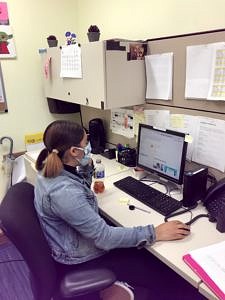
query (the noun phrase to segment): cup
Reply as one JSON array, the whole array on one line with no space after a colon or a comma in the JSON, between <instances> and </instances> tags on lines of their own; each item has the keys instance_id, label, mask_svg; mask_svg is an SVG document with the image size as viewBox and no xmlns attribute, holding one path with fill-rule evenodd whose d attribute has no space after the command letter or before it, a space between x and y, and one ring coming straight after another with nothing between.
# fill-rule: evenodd
<instances>
[{"instance_id":1,"label":"cup","mask_svg":"<svg viewBox=\"0 0 225 300\"><path fill-rule=\"evenodd\" d=\"M94 183L93 189L95 193L103 193L105 189L104 182L99 180L96 180Z\"/></svg>"}]
</instances>

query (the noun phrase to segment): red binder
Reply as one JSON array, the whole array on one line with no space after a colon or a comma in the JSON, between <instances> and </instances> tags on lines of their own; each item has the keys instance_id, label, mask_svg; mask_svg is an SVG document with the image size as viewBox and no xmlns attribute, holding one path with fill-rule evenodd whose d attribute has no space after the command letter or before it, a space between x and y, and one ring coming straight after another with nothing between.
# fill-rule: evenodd
<instances>
[{"instance_id":1,"label":"red binder","mask_svg":"<svg viewBox=\"0 0 225 300\"><path fill-rule=\"evenodd\" d=\"M217 285L208 275L200 265L192 258L191 254L187 254L183 256L183 259L187 265L189 265L191 268L201 279L219 298L221 300L225 300L225 294Z\"/></svg>"}]
</instances>

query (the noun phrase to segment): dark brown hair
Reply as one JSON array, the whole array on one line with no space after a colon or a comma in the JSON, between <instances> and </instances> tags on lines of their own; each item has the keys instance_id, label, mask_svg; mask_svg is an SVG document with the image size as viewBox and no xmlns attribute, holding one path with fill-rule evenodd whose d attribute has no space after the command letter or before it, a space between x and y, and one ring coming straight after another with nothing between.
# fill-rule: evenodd
<instances>
[{"instance_id":1,"label":"dark brown hair","mask_svg":"<svg viewBox=\"0 0 225 300\"><path fill-rule=\"evenodd\" d=\"M61 171L62 171L63 167L62 159L66 150L73 146L79 146L80 143L84 136L84 129L78 124L71 121L59 120L55 121L48 125L44 133L43 140L44 144L46 148L41 151L38 157L35 165L37 170L39 171L43 170L43 176L48 177L54 177L58 176Z\"/></svg>"}]
</instances>

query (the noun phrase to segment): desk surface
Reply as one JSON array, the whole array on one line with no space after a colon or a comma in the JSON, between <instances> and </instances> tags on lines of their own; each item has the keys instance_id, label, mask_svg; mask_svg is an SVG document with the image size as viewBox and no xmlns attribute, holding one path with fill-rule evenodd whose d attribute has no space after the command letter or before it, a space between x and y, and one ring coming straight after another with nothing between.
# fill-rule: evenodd
<instances>
[{"instance_id":1,"label":"desk surface","mask_svg":"<svg viewBox=\"0 0 225 300\"><path fill-rule=\"evenodd\" d=\"M201 283L199 287L199 292L207 298L207 299L212 300L219 300L218 296L217 298L216 295L203 283Z\"/></svg>"},{"instance_id":2,"label":"desk surface","mask_svg":"<svg viewBox=\"0 0 225 300\"><path fill-rule=\"evenodd\" d=\"M191 225L191 235L183 240L177 241L168 241L158 242L151 246L147 247L147 249L170 267L194 286L197 288L201 282L200 278L182 261L182 256L192 250L218 242L225 240L225 235L217 231L215 223L211 223L205 218L201 218ZM128 171L111 176L105 179L105 183L106 189L104 193L99 195L98 196L99 207L103 213L105 215L115 223L119 225L128 227L142 225L153 224L156 226L164 222L164 218L163 216L127 194L116 188L113 184L113 182L129 175L133 175L133 171L129 170ZM130 211L126 202L130 200L130 203L151 211L151 214L138 210ZM201 213L206 213L205 209L200 203L197 208L193 210L193 217ZM190 212L186 214L175 218L185 222L190 219Z\"/></svg>"}]
</instances>

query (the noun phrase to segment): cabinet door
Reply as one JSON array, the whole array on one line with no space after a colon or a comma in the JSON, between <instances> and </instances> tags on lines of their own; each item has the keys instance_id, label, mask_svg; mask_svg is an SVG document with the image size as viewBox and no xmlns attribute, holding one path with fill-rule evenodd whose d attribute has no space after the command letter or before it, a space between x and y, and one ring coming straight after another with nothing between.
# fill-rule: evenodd
<instances>
[{"instance_id":1,"label":"cabinet door","mask_svg":"<svg viewBox=\"0 0 225 300\"><path fill-rule=\"evenodd\" d=\"M145 100L145 93L146 85L144 60L127 60L127 51L122 51L106 50L106 78L107 100L106 107L111 108L122 107L136 105L140 104L144 104Z\"/></svg>"},{"instance_id":2,"label":"cabinet door","mask_svg":"<svg viewBox=\"0 0 225 300\"><path fill-rule=\"evenodd\" d=\"M91 107L100 108L104 108L104 104L106 97L106 91L105 68L105 47L104 42L91 42L82 46L82 63L83 79L80 85L81 90L83 90L84 102L83 104ZM73 92L76 93L76 90Z\"/></svg>"},{"instance_id":3,"label":"cabinet door","mask_svg":"<svg viewBox=\"0 0 225 300\"><path fill-rule=\"evenodd\" d=\"M44 74L46 66L49 60L48 75L49 76L43 76L44 89L44 93L46 97L72 102L71 99L69 92L68 94L69 88L69 84L71 80L71 79L66 80L62 78L60 78L61 58L60 53L61 55L61 51L59 48L53 47L48 49L47 48L47 53L42 55L42 62L43 74Z\"/></svg>"},{"instance_id":4,"label":"cabinet door","mask_svg":"<svg viewBox=\"0 0 225 300\"><path fill-rule=\"evenodd\" d=\"M81 48L82 74L82 78L60 78L61 58L61 50L58 48L48 48L47 54L43 55L43 69L48 59L51 59L49 66L49 74L48 78L44 78L44 86L45 96L48 97L89 106L97 108L104 106L105 96L105 54L103 42L93 42L88 44L84 44Z\"/></svg>"}]
</instances>

